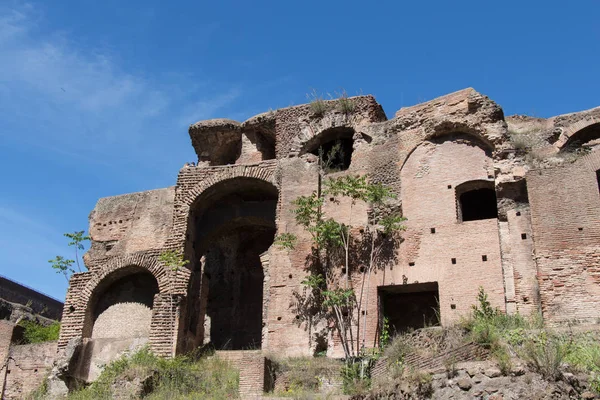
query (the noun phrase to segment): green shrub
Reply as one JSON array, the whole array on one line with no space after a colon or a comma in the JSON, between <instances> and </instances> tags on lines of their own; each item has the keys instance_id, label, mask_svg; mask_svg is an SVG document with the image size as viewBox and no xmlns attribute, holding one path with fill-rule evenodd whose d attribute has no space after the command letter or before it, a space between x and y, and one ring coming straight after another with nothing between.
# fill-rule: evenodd
<instances>
[{"instance_id":1,"label":"green shrub","mask_svg":"<svg viewBox=\"0 0 600 400\"><path fill-rule=\"evenodd\" d=\"M496 349L493 353L493 357L496 361L501 372L504 376L508 376L510 373L513 367L511 358L509 353L506 348L501 346Z\"/></svg>"},{"instance_id":2,"label":"green shrub","mask_svg":"<svg viewBox=\"0 0 600 400\"><path fill-rule=\"evenodd\" d=\"M18 325L24 328L22 341L18 344L28 344L39 343L58 340L60 331L60 322L55 322L46 326L30 320L22 320Z\"/></svg>"},{"instance_id":3,"label":"green shrub","mask_svg":"<svg viewBox=\"0 0 600 400\"><path fill-rule=\"evenodd\" d=\"M566 357L566 362L570 364L575 369L590 374L590 386L596 393L600 394L600 345L594 337L588 337L584 336L572 344L570 353Z\"/></svg>"},{"instance_id":4,"label":"green shrub","mask_svg":"<svg viewBox=\"0 0 600 400\"><path fill-rule=\"evenodd\" d=\"M397 335L392 338L387 347L383 350L383 354L387 357L390 363L395 364L402 364L406 355L412 350L412 346L409 342L407 335Z\"/></svg>"},{"instance_id":5,"label":"green shrub","mask_svg":"<svg viewBox=\"0 0 600 400\"><path fill-rule=\"evenodd\" d=\"M543 332L536 338L528 338L523 345L521 351L521 356L532 370L542 375L545 379L552 380L558 380L561 376L561 365L569 355L571 351L571 342L564 342L561 338L549 335Z\"/></svg>"},{"instance_id":6,"label":"green shrub","mask_svg":"<svg viewBox=\"0 0 600 400\"><path fill-rule=\"evenodd\" d=\"M347 115L353 113L355 109L355 105L353 101L349 99L347 94L345 90L343 90L338 99L337 102L338 109L343 113Z\"/></svg>"},{"instance_id":7,"label":"green shrub","mask_svg":"<svg viewBox=\"0 0 600 400\"><path fill-rule=\"evenodd\" d=\"M277 359L274 356L271 360L274 374L279 376L284 375L290 384L286 391L275 393L280 396L291 396L296 397L302 394L307 394L318 392L321 386L323 378L332 378L340 376L342 365L340 361L324 357L297 357L282 359Z\"/></svg>"},{"instance_id":8,"label":"green shrub","mask_svg":"<svg viewBox=\"0 0 600 400\"><path fill-rule=\"evenodd\" d=\"M499 346L500 336L497 327L493 324L493 320L476 320L472 328L471 333L471 337L473 341L480 344L488 349L494 349Z\"/></svg>"},{"instance_id":9,"label":"green shrub","mask_svg":"<svg viewBox=\"0 0 600 400\"><path fill-rule=\"evenodd\" d=\"M328 110L329 106L325 100L314 90L306 96L309 100L309 106L310 110L315 116L320 117L324 115Z\"/></svg>"},{"instance_id":10,"label":"green shrub","mask_svg":"<svg viewBox=\"0 0 600 400\"><path fill-rule=\"evenodd\" d=\"M150 352L146 347L130 356L124 356L107 365L98 379L86 388L71 394L69 400L108 399L113 399L113 384L117 381L131 381L136 378L150 380L149 393L143 397L146 399L213 399L238 398L239 374L228 363L216 357L205 357L195 361L192 357L180 356L169 359L157 357Z\"/></svg>"},{"instance_id":11,"label":"green shrub","mask_svg":"<svg viewBox=\"0 0 600 400\"><path fill-rule=\"evenodd\" d=\"M359 359L346 362L342 368L343 390L346 395L365 395L371 386L370 371L370 365L363 365L363 363L368 363L369 360L365 359Z\"/></svg>"},{"instance_id":12,"label":"green shrub","mask_svg":"<svg viewBox=\"0 0 600 400\"><path fill-rule=\"evenodd\" d=\"M519 314L507 315L492 307L484 290L480 287L477 299L478 304L472 306L472 316L462 321L462 326L470 335L471 340L480 344L487 348L494 350L499 347L501 342L507 342L512 345L520 345L526 340L526 331L532 329L539 329L543 327L543 322L540 316L536 313L527 319Z\"/></svg>"}]
</instances>

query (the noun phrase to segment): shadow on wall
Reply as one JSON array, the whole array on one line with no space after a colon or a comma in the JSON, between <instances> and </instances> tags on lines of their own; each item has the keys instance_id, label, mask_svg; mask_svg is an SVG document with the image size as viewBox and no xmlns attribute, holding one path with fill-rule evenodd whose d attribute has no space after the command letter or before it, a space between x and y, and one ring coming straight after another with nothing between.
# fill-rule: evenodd
<instances>
[{"instance_id":1,"label":"shadow on wall","mask_svg":"<svg viewBox=\"0 0 600 400\"><path fill-rule=\"evenodd\" d=\"M149 336L150 326L154 296L159 292L158 283L152 274L148 272L138 272L118 279L95 296L98 300L93 306L91 315L93 326L89 337L94 339L105 338L136 338Z\"/></svg>"},{"instance_id":2,"label":"shadow on wall","mask_svg":"<svg viewBox=\"0 0 600 400\"><path fill-rule=\"evenodd\" d=\"M263 296L264 272L260 257L273 243L275 232L275 217L278 193L272 184L253 178L237 178L221 182L208 189L191 207L186 244L186 255L191 262L192 274L189 290L186 324L186 335L194 337L193 346L210 343L217 349L235 350L261 348L263 320Z\"/></svg>"}]
</instances>

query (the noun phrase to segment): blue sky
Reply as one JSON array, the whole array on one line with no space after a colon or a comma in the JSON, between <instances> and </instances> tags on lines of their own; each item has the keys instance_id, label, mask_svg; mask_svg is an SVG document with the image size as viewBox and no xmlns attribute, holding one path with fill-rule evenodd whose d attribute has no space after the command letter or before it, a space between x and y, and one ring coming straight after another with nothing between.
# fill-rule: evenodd
<instances>
[{"instance_id":1,"label":"blue sky","mask_svg":"<svg viewBox=\"0 0 600 400\"><path fill-rule=\"evenodd\" d=\"M193 1L119 0L37 1L0 0L0 274L63 300L67 282L51 270L47 261L58 254L70 256L63 233L87 228L87 217L99 197L175 185L177 171L185 162L195 160L186 127L197 120L220 117L242 120L260 112L306 102L306 94L313 89L323 93L374 94L391 118L397 109L470 86L496 100L508 115L517 113L545 117L600 106L600 43L599 2L582 0L577 5L554 1L428 1L234 1Z\"/></svg>"}]
</instances>

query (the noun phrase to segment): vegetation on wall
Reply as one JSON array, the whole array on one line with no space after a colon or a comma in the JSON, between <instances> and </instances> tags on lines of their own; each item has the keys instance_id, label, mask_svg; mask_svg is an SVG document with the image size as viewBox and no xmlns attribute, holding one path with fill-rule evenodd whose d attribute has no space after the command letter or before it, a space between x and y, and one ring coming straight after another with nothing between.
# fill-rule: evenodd
<instances>
[{"instance_id":1,"label":"vegetation on wall","mask_svg":"<svg viewBox=\"0 0 600 400\"><path fill-rule=\"evenodd\" d=\"M58 340L60 329L60 322L54 322L49 325L42 325L35 321L27 320L22 320L17 324L23 328L23 337L19 344L30 344L39 343Z\"/></svg>"},{"instance_id":2,"label":"vegetation on wall","mask_svg":"<svg viewBox=\"0 0 600 400\"><path fill-rule=\"evenodd\" d=\"M76 231L72 233L66 233L63 235L69 239L68 246L70 247L74 247L75 259L69 259L62 256L58 255L53 259L48 261L56 272L56 273L63 274L68 283L70 275L76 272L73 267L73 265L77 265L77 272L82 272L82 268L81 268L79 251L85 250L84 243L91 240L89 236L85 235L85 231Z\"/></svg>"},{"instance_id":3,"label":"vegetation on wall","mask_svg":"<svg viewBox=\"0 0 600 400\"><path fill-rule=\"evenodd\" d=\"M388 201L394 198L392 192L382 184L369 182L366 176L349 175L328 179L321 185L322 180L327 170L327 160L333 159L333 155L320 153L319 161L321 178L316 190L309 195L296 198L292 203L296 223L309 233L312 240L312 250L306 268L308 276L301 282L305 288L304 293L298 295L300 307L298 311L308 319L324 318L339 337L346 361L349 375L356 369L355 364L360 365L358 374L361 379L367 378L368 366L363 359L371 357L366 352L366 319L369 311L364 309L369 302L370 276L375 269L382 267L393 253L393 247L398 240L397 233L404 229L402 223L405 219L397 213L384 211ZM327 216L323 209L326 198L335 205L348 200L349 205L344 223ZM358 202L369 204L371 210L367 223L359 225L351 221ZM297 239L293 234L285 233L276 237L276 243L284 248L293 249ZM360 284L355 286L356 280L350 276L361 276Z\"/></svg>"},{"instance_id":4,"label":"vegetation on wall","mask_svg":"<svg viewBox=\"0 0 600 400\"><path fill-rule=\"evenodd\" d=\"M334 95L330 94L327 94L327 100L314 89L306 96L309 103L309 108L311 112L315 117L320 118L329 110L336 110L346 115L347 116L351 114L355 111L355 104L349 97L345 89L343 89L339 92L335 92Z\"/></svg>"},{"instance_id":5,"label":"vegetation on wall","mask_svg":"<svg viewBox=\"0 0 600 400\"><path fill-rule=\"evenodd\" d=\"M238 398L239 373L226 362L215 356L204 356L199 358L191 356L179 356L169 359L158 357L151 353L146 347L129 356L126 355L107 365L98 379L87 387L69 395L69 400L113 399L118 394L120 398L169 399L175 400L192 399L227 399Z\"/></svg>"}]
</instances>

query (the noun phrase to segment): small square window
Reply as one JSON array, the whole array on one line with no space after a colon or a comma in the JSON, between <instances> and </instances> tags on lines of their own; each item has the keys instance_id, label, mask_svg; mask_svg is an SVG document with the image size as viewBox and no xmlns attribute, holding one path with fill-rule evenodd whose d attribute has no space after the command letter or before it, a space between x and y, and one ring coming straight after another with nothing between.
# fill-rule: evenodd
<instances>
[{"instance_id":1,"label":"small square window","mask_svg":"<svg viewBox=\"0 0 600 400\"><path fill-rule=\"evenodd\" d=\"M430 230L431 234L435 234L436 232L436 228L430 228Z\"/></svg>"},{"instance_id":2,"label":"small square window","mask_svg":"<svg viewBox=\"0 0 600 400\"><path fill-rule=\"evenodd\" d=\"M452 258L451 261L452 264L456 264L456 258Z\"/></svg>"},{"instance_id":3,"label":"small square window","mask_svg":"<svg viewBox=\"0 0 600 400\"><path fill-rule=\"evenodd\" d=\"M521 216L521 212L519 211L517 211L516 214L516 216Z\"/></svg>"},{"instance_id":4,"label":"small square window","mask_svg":"<svg viewBox=\"0 0 600 400\"><path fill-rule=\"evenodd\" d=\"M415 266L415 262L409 262L409 264L408 265L412 267L413 266Z\"/></svg>"},{"instance_id":5,"label":"small square window","mask_svg":"<svg viewBox=\"0 0 600 400\"><path fill-rule=\"evenodd\" d=\"M482 261L486 262L487 260L487 255L482 255Z\"/></svg>"},{"instance_id":6,"label":"small square window","mask_svg":"<svg viewBox=\"0 0 600 400\"><path fill-rule=\"evenodd\" d=\"M448 189L452 189L452 185L448 185L447 187Z\"/></svg>"},{"instance_id":7,"label":"small square window","mask_svg":"<svg viewBox=\"0 0 600 400\"><path fill-rule=\"evenodd\" d=\"M527 234L526 233L522 233L521 236L521 237L523 240L527 239Z\"/></svg>"},{"instance_id":8,"label":"small square window","mask_svg":"<svg viewBox=\"0 0 600 400\"><path fill-rule=\"evenodd\" d=\"M451 309L454 310L456 309L456 304L451 304Z\"/></svg>"}]
</instances>

